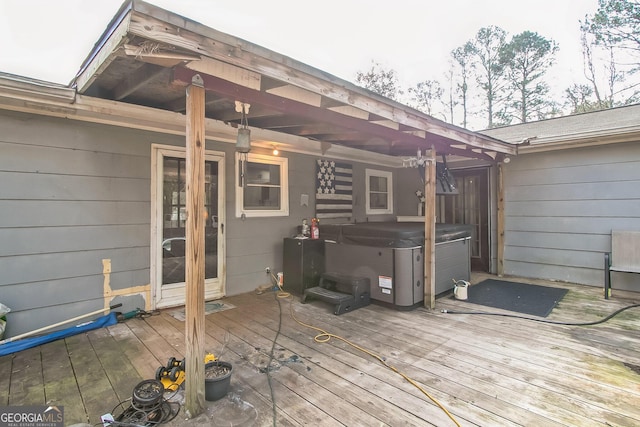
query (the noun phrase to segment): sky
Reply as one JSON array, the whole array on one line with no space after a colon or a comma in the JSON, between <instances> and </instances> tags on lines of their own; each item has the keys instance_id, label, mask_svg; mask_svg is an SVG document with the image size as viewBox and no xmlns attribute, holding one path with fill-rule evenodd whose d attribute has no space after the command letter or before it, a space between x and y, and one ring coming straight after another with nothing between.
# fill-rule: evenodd
<instances>
[{"instance_id":1,"label":"sky","mask_svg":"<svg viewBox=\"0 0 640 427\"><path fill-rule=\"evenodd\" d=\"M572 84L584 81L580 41L579 20L597 10L597 0L395 0L331 0L315 1L293 0L148 0L153 4L184 16L220 31L236 36L352 82L357 72L369 70L373 61L396 71L402 87L407 88L427 79L445 81L444 76L449 67L450 52L474 37L479 29L491 25L499 26L512 36L528 29L557 42L560 48L555 65L548 75L552 91L559 99L563 90ZM119 0L0 0L0 71L67 85L73 78L85 58L123 2Z\"/></svg>"}]
</instances>

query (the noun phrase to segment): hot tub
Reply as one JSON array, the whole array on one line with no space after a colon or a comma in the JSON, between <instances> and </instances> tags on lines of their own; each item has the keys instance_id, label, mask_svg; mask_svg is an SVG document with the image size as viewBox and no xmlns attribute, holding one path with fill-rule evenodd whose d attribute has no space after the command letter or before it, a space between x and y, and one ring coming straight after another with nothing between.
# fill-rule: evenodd
<instances>
[{"instance_id":1,"label":"hot tub","mask_svg":"<svg viewBox=\"0 0 640 427\"><path fill-rule=\"evenodd\" d=\"M401 309L410 309L421 304L424 298L424 258L424 224L412 222L374 222L370 223L325 225L320 226L320 238L325 240L325 271L369 278L371 286L371 299ZM452 290L454 284L453 280L470 280L470 240L473 226L454 224L436 224L435 249L435 269L436 295Z\"/></svg>"}]
</instances>

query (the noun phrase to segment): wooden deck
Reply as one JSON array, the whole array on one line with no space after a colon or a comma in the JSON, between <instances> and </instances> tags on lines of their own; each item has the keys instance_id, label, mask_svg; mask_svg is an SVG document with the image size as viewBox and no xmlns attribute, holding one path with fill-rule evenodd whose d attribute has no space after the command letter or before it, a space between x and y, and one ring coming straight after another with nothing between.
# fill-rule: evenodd
<instances>
[{"instance_id":1,"label":"wooden deck","mask_svg":"<svg viewBox=\"0 0 640 427\"><path fill-rule=\"evenodd\" d=\"M279 331L270 372L278 426L426 426L454 426L454 422L418 389L377 360L337 339L324 344L313 341L317 332L293 321L290 308L299 320L341 336L385 358L386 362L405 374L441 403L462 426L640 426L640 308L629 309L604 324L586 327L553 325L499 316L444 314L439 310L487 310L446 296L437 300L438 311L425 310L399 311L373 305L336 317L329 306L321 302L302 305L298 299L276 299L273 291L261 295L247 294L223 299L236 307L206 316L206 348L217 355L227 340L221 359L233 363L231 390L223 400L208 402L205 415L186 421L183 410L169 425L273 425L272 399L266 371L274 338ZM153 378L157 367L173 356L181 358L185 351L184 324L165 311L159 315L125 322L0 358L0 405L64 404L66 424L100 422L100 415L111 412L118 403L130 397L134 386L144 379ZM595 321L627 305L638 303L637 295L616 293L612 299L604 300L601 289L567 284L551 284L570 290L548 319L571 322ZM475 275L474 282L485 278Z\"/></svg>"}]
</instances>

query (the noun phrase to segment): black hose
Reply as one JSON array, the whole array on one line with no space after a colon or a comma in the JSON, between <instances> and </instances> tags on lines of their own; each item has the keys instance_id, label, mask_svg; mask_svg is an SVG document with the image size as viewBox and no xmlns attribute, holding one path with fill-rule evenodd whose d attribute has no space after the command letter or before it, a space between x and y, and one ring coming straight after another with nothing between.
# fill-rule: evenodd
<instances>
[{"instance_id":1,"label":"black hose","mask_svg":"<svg viewBox=\"0 0 640 427\"><path fill-rule=\"evenodd\" d=\"M576 323L555 321L543 319L534 318L523 316L508 314L488 312L464 311L447 310L445 309L441 310L442 313L449 314L464 314L479 315L500 316L528 320L557 325L578 326L590 326L604 323L622 312L631 308L640 307L640 304L634 304L620 309L597 321L590 322Z\"/></svg>"}]
</instances>

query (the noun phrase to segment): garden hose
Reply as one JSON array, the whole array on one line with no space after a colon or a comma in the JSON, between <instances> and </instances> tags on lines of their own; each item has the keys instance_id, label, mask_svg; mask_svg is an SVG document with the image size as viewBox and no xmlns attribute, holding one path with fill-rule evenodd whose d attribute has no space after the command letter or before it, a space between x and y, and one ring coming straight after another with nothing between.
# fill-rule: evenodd
<instances>
[{"instance_id":1,"label":"garden hose","mask_svg":"<svg viewBox=\"0 0 640 427\"><path fill-rule=\"evenodd\" d=\"M293 309L293 299L290 302L290 312L292 319L302 326L315 330L319 332L314 338L314 341L320 343L327 343L333 338L340 340L360 351L374 358L386 367L399 375L416 388L428 398L448 416L457 427L460 427L460 425L450 412L434 397L425 390L422 386L405 374L390 364L381 356L354 343L343 337L328 332L318 327L302 322L295 317Z\"/></svg>"}]
</instances>

